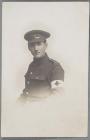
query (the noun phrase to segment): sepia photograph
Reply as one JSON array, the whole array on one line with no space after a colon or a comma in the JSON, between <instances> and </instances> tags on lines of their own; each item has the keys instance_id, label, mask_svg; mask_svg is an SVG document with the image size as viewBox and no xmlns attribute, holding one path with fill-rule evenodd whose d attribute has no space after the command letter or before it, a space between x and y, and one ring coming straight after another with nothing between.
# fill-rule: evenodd
<instances>
[{"instance_id":1,"label":"sepia photograph","mask_svg":"<svg viewBox=\"0 0 90 140\"><path fill-rule=\"evenodd\" d=\"M4 137L88 137L88 71L89 37L89 2L3 2L2 5L2 57L1 100L1 136Z\"/></svg>"}]
</instances>

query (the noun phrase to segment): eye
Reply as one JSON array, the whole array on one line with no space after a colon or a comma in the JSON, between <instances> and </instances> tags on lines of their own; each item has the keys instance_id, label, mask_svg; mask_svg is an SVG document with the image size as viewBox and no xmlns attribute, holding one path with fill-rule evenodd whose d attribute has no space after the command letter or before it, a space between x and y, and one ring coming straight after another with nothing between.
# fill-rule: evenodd
<instances>
[{"instance_id":1,"label":"eye","mask_svg":"<svg viewBox=\"0 0 90 140\"><path fill-rule=\"evenodd\" d=\"M38 47L40 44L41 46L41 42L37 42Z\"/></svg>"},{"instance_id":2,"label":"eye","mask_svg":"<svg viewBox=\"0 0 90 140\"><path fill-rule=\"evenodd\" d=\"M35 45L35 43L31 43L31 47L34 47Z\"/></svg>"},{"instance_id":3,"label":"eye","mask_svg":"<svg viewBox=\"0 0 90 140\"><path fill-rule=\"evenodd\" d=\"M35 45L35 43L29 43L29 47L34 47Z\"/></svg>"}]
</instances>

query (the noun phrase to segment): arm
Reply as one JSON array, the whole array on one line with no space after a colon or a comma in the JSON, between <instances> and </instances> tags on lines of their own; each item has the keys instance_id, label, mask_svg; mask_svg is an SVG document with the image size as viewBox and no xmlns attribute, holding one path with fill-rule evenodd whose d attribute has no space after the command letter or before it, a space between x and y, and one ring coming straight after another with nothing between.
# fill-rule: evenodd
<instances>
[{"instance_id":1,"label":"arm","mask_svg":"<svg viewBox=\"0 0 90 140\"><path fill-rule=\"evenodd\" d=\"M30 92L29 88L30 84L29 75L29 67L31 66L29 66L27 71L24 77L25 77L25 88L23 90L22 96L24 96L28 95L29 90Z\"/></svg>"},{"instance_id":2,"label":"arm","mask_svg":"<svg viewBox=\"0 0 90 140\"><path fill-rule=\"evenodd\" d=\"M26 76L25 78L25 88L23 90L23 95L27 95L30 90L29 89L29 82L30 84L29 80L26 79Z\"/></svg>"},{"instance_id":3,"label":"arm","mask_svg":"<svg viewBox=\"0 0 90 140\"><path fill-rule=\"evenodd\" d=\"M64 82L60 80L55 80L51 82L51 85L52 93L62 94L64 89Z\"/></svg>"},{"instance_id":4,"label":"arm","mask_svg":"<svg viewBox=\"0 0 90 140\"><path fill-rule=\"evenodd\" d=\"M60 64L58 63L54 63L53 65L53 69L52 69L50 81L52 92L52 93L56 93L59 94L63 93L64 87L64 71Z\"/></svg>"}]
</instances>

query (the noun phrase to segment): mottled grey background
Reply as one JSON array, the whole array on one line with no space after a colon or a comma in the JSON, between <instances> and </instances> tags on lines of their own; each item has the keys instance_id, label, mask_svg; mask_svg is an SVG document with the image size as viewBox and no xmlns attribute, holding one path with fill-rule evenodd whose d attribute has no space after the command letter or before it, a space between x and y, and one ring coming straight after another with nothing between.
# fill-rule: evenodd
<instances>
[{"instance_id":1,"label":"mottled grey background","mask_svg":"<svg viewBox=\"0 0 90 140\"><path fill-rule=\"evenodd\" d=\"M25 140L23 139L27 140L32 139L37 140L42 139L40 140L44 139L48 139L47 140L51 139L56 140L56 139L61 140L68 140L66 139L70 140L68 139L73 140L89 140L90 139L90 135L88 131L88 138L82 138L84 137L80 138L68 138L70 137L66 138L56 138L58 137L52 138L40 138L42 137L38 138L40 137L36 138L23 138L25 137L21 138L8 138L10 137L6 138L0 138L1 139L5 139L10 140L8 139L15 140L19 140L17 139L23 140L21 139ZM0 52L1 53L0 56L1 59L2 57L2 52L1 54L2 50L1 52L2 49L2 21L1 23L2 19L2 1L0 1ZM11 2L15 1L17 2L18 1L26 1L24 0L2 0L5 1L9 1L7 2L13 1ZM88 113L89 111L89 121L87 122L89 122L88 126L89 128L90 122L90 107ZM90 96L88 96L89 105L88 103L89 107L90 105ZM90 89L89 85L88 88L88 94L90 90ZM1 78L1 68L0 70L0 80ZM0 58L0 65L1 66L2 66L1 62L2 62ZM0 111L0 121L1 119L1 110ZM0 89L1 87L1 79L0 81ZM0 110L1 108L1 104L2 103L0 102ZM89 81L90 79L90 74L88 79ZM29 1L34 1L32 0L26 0ZM84 1L86 0L82 0L80 1ZM0 93L0 97L1 97L1 95ZM52 0L54 1L56 0ZM77 1L79 0L75 0ZM1 101L1 98L0 99L0 100ZM89 58L90 60L90 57Z\"/></svg>"}]
</instances>

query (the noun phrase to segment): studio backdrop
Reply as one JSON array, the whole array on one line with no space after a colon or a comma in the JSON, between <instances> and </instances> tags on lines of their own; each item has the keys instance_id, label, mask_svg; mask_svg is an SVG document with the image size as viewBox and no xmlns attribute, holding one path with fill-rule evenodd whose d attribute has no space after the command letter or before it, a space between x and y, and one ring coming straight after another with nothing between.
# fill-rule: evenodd
<instances>
[{"instance_id":1,"label":"studio backdrop","mask_svg":"<svg viewBox=\"0 0 90 140\"><path fill-rule=\"evenodd\" d=\"M1 133L2 137L87 137L88 113L88 63L89 29L89 2L3 2L2 5L2 78L1 105L2 109L1 114ZM25 85L25 78L24 76L27 70L30 63L32 62L33 58L31 54L28 49L28 44L26 40L25 42L24 35L25 33L31 30L43 30L49 32L52 36L47 40L48 46L46 51L49 57L59 62L63 68L65 73L64 78L64 90L63 94L47 98L47 99L36 102L29 102L23 105L18 103L17 100L21 93Z\"/></svg>"}]
</instances>

